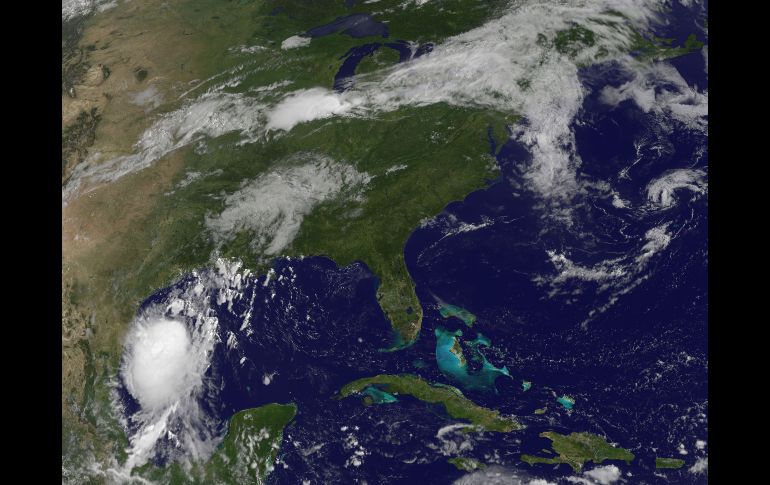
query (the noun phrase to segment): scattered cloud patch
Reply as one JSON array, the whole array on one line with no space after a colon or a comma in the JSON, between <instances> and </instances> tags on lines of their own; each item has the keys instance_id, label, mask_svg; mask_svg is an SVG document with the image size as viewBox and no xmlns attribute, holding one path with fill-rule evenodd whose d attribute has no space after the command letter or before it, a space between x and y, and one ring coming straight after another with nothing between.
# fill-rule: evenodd
<instances>
[{"instance_id":1,"label":"scattered cloud patch","mask_svg":"<svg viewBox=\"0 0 770 485\"><path fill-rule=\"evenodd\" d=\"M163 101L163 97L155 85L150 85L144 90L135 94L135 95L131 97L131 102L136 105L143 107L145 107L148 111L161 105Z\"/></svg>"},{"instance_id":2,"label":"scattered cloud patch","mask_svg":"<svg viewBox=\"0 0 770 485\"><path fill-rule=\"evenodd\" d=\"M285 50L297 48L302 47L309 45L311 41L311 37L308 37L295 35L288 38L283 41L280 47Z\"/></svg>"},{"instance_id":3,"label":"scattered cloud patch","mask_svg":"<svg viewBox=\"0 0 770 485\"><path fill-rule=\"evenodd\" d=\"M689 85L676 68L669 64L661 62L638 68L633 72L633 79L618 87L607 86L602 90L600 99L603 103L614 106L619 105L622 101L631 100L645 113L651 113L664 118L670 117L682 123L691 129L706 132L708 125L708 91L702 92Z\"/></svg>"},{"instance_id":4,"label":"scattered cloud patch","mask_svg":"<svg viewBox=\"0 0 770 485\"><path fill-rule=\"evenodd\" d=\"M341 96L323 88L313 88L305 90L297 91L287 96L267 114L268 120L266 130L281 130L288 131L300 123L326 118L337 115L345 115L362 102L360 98Z\"/></svg>"},{"instance_id":5,"label":"scattered cloud patch","mask_svg":"<svg viewBox=\"0 0 770 485\"><path fill-rule=\"evenodd\" d=\"M690 191L697 194L706 194L708 186L706 174L703 170L689 169L677 169L668 171L648 184L647 189L647 196L649 201L662 208L667 208L673 205L676 201L675 192L682 189Z\"/></svg>"},{"instance_id":6,"label":"scattered cloud patch","mask_svg":"<svg viewBox=\"0 0 770 485\"><path fill-rule=\"evenodd\" d=\"M247 137L256 133L258 127L263 126L260 117L255 115L259 110L259 104L256 99L243 96L239 94L219 93L209 93L177 110L163 116L144 132L138 142L134 146L136 153L122 156L96 164L79 164L67 184L62 190L62 198L64 203L79 190L84 181L91 188L99 183L112 182L126 175L146 168L162 157L177 149L205 138L213 138L232 132L238 132Z\"/></svg>"},{"instance_id":7,"label":"scattered cloud patch","mask_svg":"<svg viewBox=\"0 0 770 485\"><path fill-rule=\"evenodd\" d=\"M474 429L473 425L461 423L457 423L442 427L437 431L436 436L438 444L432 443L428 444L428 447L437 451L444 456L456 456L472 450L474 446L474 442L471 433L466 432L470 429Z\"/></svg>"},{"instance_id":8,"label":"scattered cloud patch","mask_svg":"<svg viewBox=\"0 0 770 485\"><path fill-rule=\"evenodd\" d=\"M693 466L689 468L689 472L693 474L708 474L708 457L704 458L698 458Z\"/></svg>"},{"instance_id":9,"label":"scattered cloud patch","mask_svg":"<svg viewBox=\"0 0 770 485\"><path fill-rule=\"evenodd\" d=\"M605 465L607 466L598 467L585 471L584 476L588 478L593 482L600 485L609 485L614 483L620 479L621 475L620 469L614 465Z\"/></svg>"},{"instance_id":10,"label":"scattered cloud patch","mask_svg":"<svg viewBox=\"0 0 770 485\"><path fill-rule=\"evenodd\" d=\"M117 5L116 0L62 0L62 20L64 21L87 15L95 11L102 12Z\"/></svg>"},{"instance_id":11,"label":"scattered cloud patch","mask_svg":"<svg viewBox=\"0 0 770 485\"><path fill-rule=\"evenodd\" d=\"M556 485L556 483L542 478L531 476L524 471L511 469L497 465L491 465L484 468L465 475L454 481L452 485Z\"/></svg>"},{"instance_id":12,"label":"scattered cloud patch","mask_svg":"<svg viewBox=\"0 0 770 485\"><path fill-rule=\"evenodd\" d=\"M323 202L345 195L354 196L357 190L369 181L371 177L367 173L358 172L353 166L335 161L327 157L315 154L305 154L280 168L262 175L226 197L224 210L220 214L206 218L206 225L217 243L222 243L233 239L237 234L246 231L253 235L252 247L268 255L277 254L291 243L298 233L303 220L314 208Z\"/></svg>"},{"instance_id":13,"label":"scattered cloud patch","mask_svg":"<svg viewBox=\"0 0 770 485\"><path fill-rule=\"evenodd\" d=\"M549 285L551 289L548 296L552 298L558 295L568 295L575 291L574 282L592 282L597 284L595 291L597 295L606 294L606 302L591 309L582 325L584 329L588 322L596 316L603 313L615 304L621 296L630 292L650 276L645 271L654 256L665 249L671 243L672 235L667 232L669 222L651 228L645 233L644 240L637 250L620 257L608 259L588 265L582 265L571 260L568 254L554 250L546 250L547 255L555 270L555 274L538 275L532 278L537 285Z\"/></svg>"}]
</instances>

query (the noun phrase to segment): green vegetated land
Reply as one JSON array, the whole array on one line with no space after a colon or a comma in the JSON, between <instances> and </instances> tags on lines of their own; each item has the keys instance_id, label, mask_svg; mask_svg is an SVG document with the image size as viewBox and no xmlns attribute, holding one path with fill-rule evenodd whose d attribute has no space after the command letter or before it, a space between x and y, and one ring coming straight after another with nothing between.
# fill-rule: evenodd
<instances>
[{"instance_id":1,"label":"green vegetated land","mask_svg":"<svg viewBox=\"0 0 770 485\"><path fill-rule=\"evenodd\" d=\"M379 0L374 10L371 5L359 2L350 7L337 0L322 0L311 2L300 0L272 0L244 2L224 7L217 0L191 0L183 3L175 14L195 29L210 36L210 26L218 24L217 35L210 39L211 49L205 49L201 60L209 72L218 73L242 63L248 58L247 64L258 68L246 69L239 72L243 77L237 91L289 80L293 90L322 86L331 88L336 72L343 62L341 58L350 48L369 43L384 43L401 40L423 43L438 43L447 38L480 26L500 12L508 2L504 0L444 0L440 2L429 2L418 7L400 0ZM379 35L356 38L340 33L313 38L309 45L295 49L281 50L282 41L290 37L302 34L313 28L327 24L338 18L357 13L371 14L374 19L387 25L388 38ZM399 55L393 50L384 47L360 63L355 73L362 74L395 64ZM246 55L223 55L223 39L232 47L239 44L259 47ZM193 94L203 93L205 89L222 79L214 79L196 86ZM213 21L201 12L216 14L217 20Z\"/></svg>"},{"instance_id":2,"label":"green vegetated land","mask_svg":"<svg viewBox=\"0 0 770 485\"><path fill-rule=\"evenodd\" d=\"M656 457L655 464L656 468L663 469L676 469L681 468L685 464L684 460L673 458L666 458Z\"/></svg>"},{"instance_id":3,"label":"green vegetated land","mask_svg":"<svg viewBox=\"0 0 770 485\"><path fill-rule=\"evenodd\" d=\"M485 468L485 464L477 460L472 458L462 457L455 457L447 460L447 462L455 466L459 470L469 472L479 469Z\"/></svg>"},{"instance_id":4,"label":"green vegetated land","mask_svg":"<svg viewBox=\"0 0 770 485\"><path fill-rule=\"evenodd\" d=\"M700 50L705 44L698 40L695 34L690 34L683 44L679 46L673 45L674 39L670 38L666 38L652 37L648 39L637 33L634 39L634 43L631 51L635 53L642 59L656 60L666 60Z\"/></svg>"},{"instance_id":5,"label":"green vegetated land","mask_svg":"<svg viewBox=\"0 0 770 485\"><path fill-rule=\"evenodd\" d=\"M409 395L419 400L429 403L443 404L450 417L466 420L488 431L507 432L518 430L522 427L514 418L500 415L499 411L481 407L465 397L460 390L448 385L432 384L414 375L380 375L372 377L359 379L345 385L340 391L338 397L343 398L359 393L368 386L377 385L387 392L396 395Z\"/></svg>"},{"instance_id":6,"label":"green vegetated land","mask_svg":"<svg viewBox=\"0 0 770 485\"><path fill-rule=\"evenodd\" d=\"M544 432L539 435L552 441L552 448L559 455L553 458L533 456L525 454L521 455L521 460L531 465L538 463L551 464L565 463L572 467L575 472L579 472L585 463L590 461L598 465L607 460L620 460L630 463L634 458L633 454L622 448L617 448L607 442L604 437L585 432L579 433L574 432L568 435L563 435L553 432Z\"/></svg>"},{"instance_id":7,"label":"green vegetated land","mask_svg":"<svg viewBox=\"0 0 770 485\"><path fill-rule=\"evenodd\" d=\"M669 59L698 51L706 44L698 40L695 34L690 34L682 45L676 46L673 38L663 38L652 35L648 36L631 29L628 47L628 52L635 56L639 61L657 61ZM543 34L538 35L538 44L544 47L551 48L562 54L575 58L584 50L596 46L597 34L585 26L575 24L567 29L558 31L553 38L549 38ZM591 22L613 28L619 32L623 31L628 32L623 15L618 15L618 22L595 19L588 19L589 26ZM595 54L594 60L599 62L609 54L606 48L600 47Z\"/></svg>"},{"instance_id":8,"label":"green vegetated land","mask_svg":"<svg viewBox=\"0 0 770 485\"><path fill-rule=\"evenodd\" d=\"M274 403L238 412L230 420L227 433L222 442L209 460L202 464L194 464L190 470L186 470L178 463L159 468L149 464L137 470L140 476L160 483L177 484L249 484L262 485L274 467L276 457L282 441L284 429L295 417L298 408L293 404L278 404Z\"/></svg>"},{"instance_id":9,"label":"green vegetated land","mask_svg":"<svg viewBox=\"0 0 770 485\"><path fill-rule=\"evenodd\" d=\"M207 476L215 480L220 480L226 483L264 483L266 476L273 468L277 453L283 438L283 430L295 417L297 410L295 405L269 404L261 407L238 412L231 419L227 435L217 451L211 459L207 468Z\"/></svg>"},{"instance_id":10,"label":"green vegetated land","mask_svg":"<svg viewBox=\"0 0 770 485\"><path fill-rule=\"evenodd\" d=\"M362 260L380 280L376 298L398 334L396 344L407 345L416 339L421 326L422 311L403 257L403 248L409 236L422 220L436 215L451 201L461 199L498 175L498 169L490 153L485 131L490 124L501 128L515 119L499 113L487 113L440 104L418 108L406 108L365 119L320 120L296 126L290 133L267 144L255 143L234 150L228 136L216 141L205 155L192 154L188 170L206 173L224 170L175 191L174 196L160 201L144 229L155 243L143 260L142 270L133 280L146 295L164 283L170 270L174 274L206 263L214 247L202 225L207 214L221 212L225 202L212 199L211 194L235 192L245 180L252 180L301 152L331 157L336 163L349 164L373 177L361 190L361 197L325 201L305 217L296 238L282 253L289 256L324 255L342 266ZM265 271L271 262L253 247L253 235L245 232L221 248L223 255L241 259L258 272ZM390 167L405 165L402 170L386 173Z\"/></svg>"},{"instance_id":11,"label":"green vegetated land","mask_svg":"<svg viewBox=\"0 0 770 485\"><path fill-rule=\"evenodd\" d=\"M443 303L439 305L439 312L443 318L448 318L455 317L461 320L466 326L471 327L477 319L476 315L465 309L451 304Z\"/></svg>"}]
</instances>

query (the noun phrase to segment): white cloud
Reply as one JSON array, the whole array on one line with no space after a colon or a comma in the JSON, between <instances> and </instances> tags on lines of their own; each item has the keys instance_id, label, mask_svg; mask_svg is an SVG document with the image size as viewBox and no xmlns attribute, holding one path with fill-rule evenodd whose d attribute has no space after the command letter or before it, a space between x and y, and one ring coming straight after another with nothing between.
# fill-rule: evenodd
<instances>
[{"instance_id":1,"label":"white cloud","mask_svg":"<svg viewBox=\"0 0 770 485\"><path fill-rule=\"evenodd\" d=\"M62 20L67 20L90 13L94 8L96 2L93 0L62 0Z\"/></svg>"},{"instance_id":2,"label":"white cloud","mask_svg":"<svg viewBox=\"0 0 770 485\"><path fill-rule=\"evenodd\" d=\"M703 474L708 473L708 457L703 458L698 458L693 466L689 468L689 471L694 474Z\"/></svg>"},{"instance_id":3,"label":"white cloud","mask_svg":"<svg viewBox=\"0 0 770 485\"><path fill-rule=\"evenodd\" d=\"M182 108L162 116L148 128L134 146L136 153L122 156L100 163L93 164L83 163L77 166L67 184L62 190L62 198L64 203L78 191L85 180L90 188L97 184L114 181L128 174L142 170L164 156L177 149L207 137L214 138L230 132L239 132L246 136L253 136L262 124L261 119L257 114L260 106L257 100L239 94L217 93L208 93L194 102L188 103Z\"/></svg>"},{"instance_id":4,"label":"white cloud","mask_svg":"<svg viewBox=\"0 0 770 485\"><path fill-rule=\"evenodd\" d=\"M230 240L244 230L253 234L253 248L269 255L277 254L289 245L299 232L303 219L320 203L342 195L354 196L353 191L371 180L368 174L359 172L350 165L334 161L327 157L315 154L305 154L279 168L261 175L225 199L225 208L220 214L206 219L206 225L218 243Z\"/></svg>"},{"instance_id":5,"label":"white cloud","mask_svg":"<svg viewBox=\"0 0 770 485\"><path fill-rule=\"evenodd\" d=\"M437 451L445 456L455 456L472 450L474 446L473 434L466 431L476 429L476 427L472 425L461 423L456 423L442 427L435 434L439 444L429 443L428 447Z\"/></svg>"},{"instance_id":6,"label":"white cloud","mask_svg":"<svg viewBox=\"0 0 770 485\"><path fill-rule=\"evenodd\" d=\"M663 225L654 227L647 231L645 234L646 243L642 248L641 254L636 257L636 262L640 267L652 256L667 247L671 240L671 235L666 232L669 223Z\"/></svg>"},{"instance_id":7,"label":"white cloud","mask_svg":"<svg viewBox=\"0 0 770 485\"><path fill-rule=\"evenodd\" d=\"M488 464L485 468L462 476L452 483L455 485L556 485L556 483L539 477L532 477L524 471L511 469L493 464Z\"/></svg>"},{"instance_id":8,"label":"white cloud","mask_svg":"<svg viewBox=\"0 0 770 485\"><path fill-rule=\"evenodd\" d=\"M283 41L280 47L285 50L301 47L304 47L310 44L311 40L311 37L299 36L295 35L288 38Z\"/></svg>"},{"instance_id":9,"label":"white cloud","mask_svg":"<svg viewBox=\"0 0 770 485\"><path fill-rule=\"evenodd\" d=\"M582 266L577 264L572 261L564 254L551 250L546 250L551 262L557 270L558 274L550 280L552 285L556 285L572 279L577 279L585 281L601 282L610 281L623 277L627 275L627 270L621 263L622 259L614 259L603 261L592 266ZM605 285L599 288L603 289L609 286Z\"/></svg>"},{"instance_id":10,"label":"white cloud","mask_svg":"<svg viewBox=\"0 0 770 485\"><path fill-rule=\"evenodd\" d=\"M633 72L633 79L616 88L607 85L601 92L601 101L612 106L616 106L624 100L633 100L637 106L645 112L654 114L663 118L671 117L686 125L689 129L703 131L707 130L708 102L708 91L701 92L689 86L676 68L669 64L660 62L649 65L639 65Z\"/></svg>"},{"instance_id":11,"label":"white cloud","mask_svg":"<svg viewBox=\"0 0 770 485\"><path fill-rule=\"evenodd\" d=\"M533 157L524 177L529 187L561 209L553 211L554 217L562 217L570 211L572 197L582 190L575 171L580 163L571 126L586 94L578 76L578 66L593 63L600 49L609 53L605 59L616 59L624 69L635 72L642 68L626 54L632 38L632 28L609 11L620 12L635 29L644 30L659 15L656 1L608 0L604 1L555 3L535 1L512 4L501 16L475 29L447 39L428 55L375 72L358 76L355 88L340 94L323 88L300 90L286 95L276 103L269 95L255 92L253 97L216 92L228 83L200 97L199 101L169 115L148 130L137 144L137 153L78 171L63 191L65 199L78 188L82 178L89 178L95 183L112 181L125 174L144 168L165 154L203 136L216 136L237 130L251 141L259 139L268 131L288 131L300 123L337 116L368 116L405 107L445 103L456 106L483 108L524 115L528 122L518 125L514 136L528 147ZM636 76L645 89L630 91L647 108L663 103L671 117L699 122L705 101L701 94L689 91L675 69L667 67L665 80L674 79L677 89L657 97L650 95L646 72ZM594 33L595 45L586 46L573 59L538 40L542 34L552 40L557 33L575 25L586 27ZM310 40L298 35L284 40L283 48L296 47Z\"/></svg>"},{"instance_id":12,"label":"white cloud","mask_svg":"<svg viewBox=\"0 0 770 485\"><path fill-rule=\"evenodd\" d=\"M708 187L706 174L703 170L687 169L677 169L667 171L659 177L648 184L647 189L647 196L650 201L663 208L669 207L676 202L675 191L683 189L699 194L703 194L707 192Z\"/></svg>"},{"instance_id":13,"label":"white cloud","mask_svg":"<svg viewBox=\"0 0 770 485\"><path fill-rule=\"evenodd\" d=\"M283 130L288 131L298 124L318 119L326 118L336 115L346 115L356 106L360 104L362 100L356 97L338 95L324 88L313 88L294 92L287 96L267 114L268 120L266 128L270 130Z\"/></svg>"},{"instance_id":14,"label":"white cloud","mask_svg":"<svg viewBox=\"0 0 770 485\"><path fill-rule=\"evenodd\" d=\"M616 482L621 477L621 471L616 465L607 465L606 466L598 467L584 472L584 475L599 485L608 485Z\"/></svg>"},{"instance_id":15,"label":"white cloud","mask_svg":"<svg viewBox=\"0 0 770 485\"><path fill-rule=\"evenodd\" d=\"M157 89L155 85L150 85L144 90L137 93L131 97L131 102L139 106L146 107L147 111L157 107L163 102L163 96Z\"/></svg>"},{"instance_id":16,"label":"white cloud","mask_svg":"<svg viewBox=\"0 0 770 485\"><path fill-rule=\"evenodd\" d=\"M117 0L62 0L62 21L70 20L76 17L87 15L95 11L102 12L117 6Z\"/></svg>"},{"instance_id":17,"label":"white cloud","mask_svg":"<svg viewBox=\"0 0 770 485\"><path fill-rule=\"evenodd\" d=\"M320 87L292 93L267 112L267 130L290 130L299 123L336 116L357 116L398 109L404 106L419 106L442 103L466 107L475 107L524 114L528 123L519 127L516 135L533 153L533 161L527 176L534 189L547 196L568 199L580 188L574 173L580 160L574 151L574 137L570 126L581 105L585 94L578 76L578 65L592 60L601 47L625 62L623 51L630 45L630 29L624 25L609 26L600 22L618 21L618 16L605 14L610 8L621 12L638 25L645 26L654 14L638 2L598 2L590 4L558 5L540 2L514 5L504 16L473 30L448 39L428 55L359 77L354 88L344 93L335 93ZM574 60L537 41L541 33L553 38L556 32L570 28L574 23L586 26L595 33L596 45L585 48ZM517 80L527 80L530 86L522 88Z\"/></svg>"},{"instance_id":18,"label":"white cloud","mask_svg":"<svg viewBox=\"0 0 770 485\"><path fill-rule=\"evenodd\" d=\"M137 317L126 339L120 373L120 377L126 389L139 402L140 410L128 416L126 431L129 442L126 461L121 468L110 471L117 476L128 476L133 468L145 464L152 456L159 440L168 439L174 444L173 448L183 460L197 461L208 459L221 437L214 435L216 427L213 419L202 411L199 404L201 396L216 393L216 386L202 378L210 364L211 353L218 342L218 320L210 315L210 302L214 299L230 302L239 295L243 279L249 272L240 272L240 264L217 260L215 268L202 273L193 272L194 280L182 290L175 290L164 299L149 306ZM119 414L124 413L117 399L115 405Z\"/></svg>"},{"instance_id":19,"label":"white cloud","mask_svg":"<svg viewBox=\"0 0 770 485\"><path fill-rule=\"evenodd\" d=\"M195 357L191 350L191 341L184 324L178 321L162 318L158 320L142 322L135 328L129 340L128 352L126 356L127 365L124 374L125 381L128 389L139 401L144 408L152 409L165 405L188 387L198 385L201 376L189 371L194 369Z\"/></svg>"},{"instance_id":20,"label":"white cloud","mask_svg":"<svg viewBox=\"0 0 770 485\"><path fill-rule=\"evenodd\" d=\"M597 295L607 291L606 303L598 305L589 311L588 316L582 324L583 328L595 316L604 312L615 304L622 295L626 294L635 288L650 276L644 273L652 257L667 247L673 237L667 231L669 223L665 223L648 230L645 234L645 241L636 252L630 252L621 257L608 259L589 265L581 265L574 262L565 254L550 249L546 252L557 273L549 275L537 275L532 279L537 285L551 285L550 297L565 293L565 284L570 281L578 280L598 283L596 290ZM570 292L573 288L567 288L566 293Z\"/></svg>"},{"instance_id":21,"label":"white cloud","mask_svg":"<svg viewBox=\"0 0 770 485\"><path fill-rule=\"evenodd\" d=\"M409 167L405 164L398 164L400 165L395 165L389 168L385 171L385 175L386 175L400 171L405 169Z\"/></svg>"}]
</instances>

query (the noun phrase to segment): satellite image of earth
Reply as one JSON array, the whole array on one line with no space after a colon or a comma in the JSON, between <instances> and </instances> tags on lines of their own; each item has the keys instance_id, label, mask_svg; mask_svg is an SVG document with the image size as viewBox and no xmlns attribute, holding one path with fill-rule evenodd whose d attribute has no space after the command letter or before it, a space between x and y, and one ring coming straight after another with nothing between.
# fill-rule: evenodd
<instances>
[{"instance_id":1,"label":"satellite image of earth","mask_svg":"<svg viewBox=\"0 0 770 485\"><path fill-rule=\"evenodd\" d=\"M62 483L201 484L699 484L708 482L708 3L704 0L62 0Z\"/></svg>"}]
</instances>

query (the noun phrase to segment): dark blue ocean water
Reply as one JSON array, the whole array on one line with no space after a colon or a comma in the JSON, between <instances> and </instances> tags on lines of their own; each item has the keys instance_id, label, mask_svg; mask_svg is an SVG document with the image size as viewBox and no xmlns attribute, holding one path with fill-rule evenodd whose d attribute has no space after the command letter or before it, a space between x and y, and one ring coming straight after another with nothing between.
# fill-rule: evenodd
<instances>
[{"instance_id":1,"label":"dark blue ocean water","mask_svg":"<svg viewBox=\"0 0 770 485\"><path fill-rule=\"evenodd\" d=\"M341 268L326 258L278 259L268 285L265 276L252 277L233 306L209 302L219 321L220 338L226 343L230 332L237 336L237 348L217 345L207 377L217 384L217 393L202 400L205 411L218 418L221 430L233 412L273 402L296 402L298 417L287 427L271 483L353 483L448 483L464 474L445 461L460 454L553 480L572 473L566 465L531 467L519 461L520 453L540 454L550 443L538 433L584 431L600 434L637 455L632 465L614 462L632 483L706 483L706 476L687 471L706 451L695 448L695 440L708 440L708 333L708 199L678 190L676 204L665 210L645 210L647 185L669 169L708 169L707 136L672 122L665 131L657 120L628 100L613 108L599 102L600 89L628 81L616 67L604 64L580 72L588 94L574 125L576 150L582 161L576 176L585 183L605 181L632 209L615 207L604 189L588 190L570 200L571 225L544 216L540 195L520 188L531 158L525 147L512 140L489 140L502 174L487 187L449 205L434 220L413 232L403 252L424 312L422 332L416 344L397 352L381 352L391 344L391 330L375 299L377 279L362 262ZM489 389L464 389L467 398L518 417L527 429L515 433L436 434L442 427L456 423L441 409L401 395L396 403L364 406L360 398L332 399L341 386L353 379L383 373L415 373L430 381L456 385L437 367L435 329L462 330L466 358L470 343L481 332L491 344L479 350L492 365L509 370ZM602 288L604 281L570 280L556 286L547 283L559 273L550 255L565 254L577 265L588 268L614 261L632 275ZM671 61L690 85L707 88L703 56L697 52ZM649 230L663 226L670 237L668 244L635 272L633 261L643 253ZM697 31L698 16L679 9L664 33L680 41ZM471 329L455 318L442 319L437 298L470 311L479 318ZM345 55L340 80L352 76L359 60L382 46L369 43ZM685 467L656 474L654 456L684 458ZM169 288L150 297L142 306L164 303ZM570 411L555 400L565 394L576 400ZM625 179L617 175L638 157ZM249 310L249 335L240 328ZM124 393L129 415L137 408ZM522 379L533 382L528 392L521 388ZM350 459L361 450L359 467ZM535 409L547 407L545 415L533 415ZM186 277L176 287L193 284ZM464 441L469 450L456 452ZM688 455L678 454L680 443Z\"/></svg>"}]
</instances>

